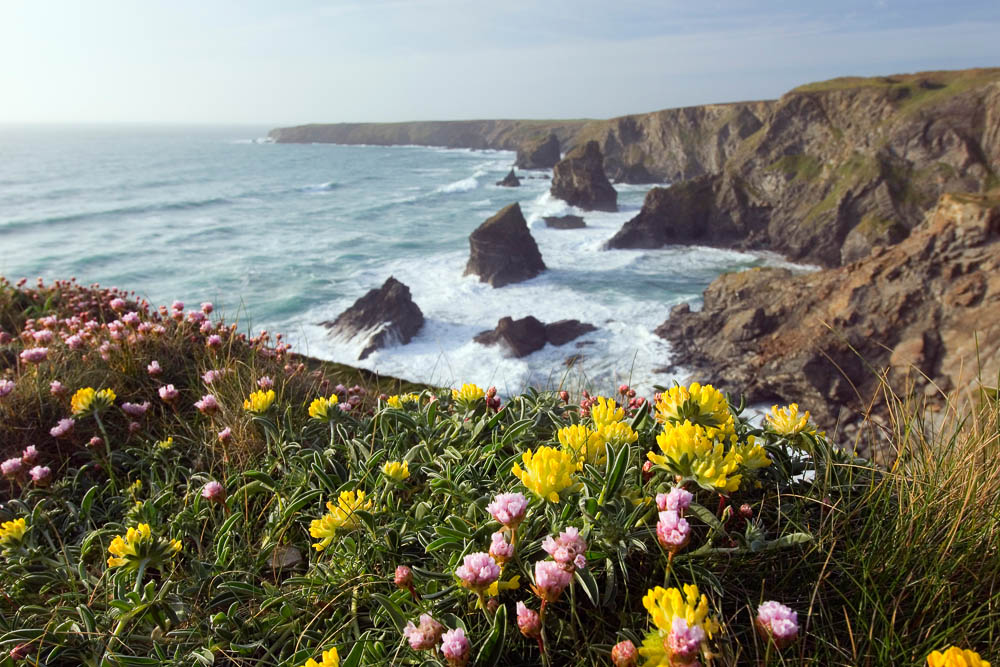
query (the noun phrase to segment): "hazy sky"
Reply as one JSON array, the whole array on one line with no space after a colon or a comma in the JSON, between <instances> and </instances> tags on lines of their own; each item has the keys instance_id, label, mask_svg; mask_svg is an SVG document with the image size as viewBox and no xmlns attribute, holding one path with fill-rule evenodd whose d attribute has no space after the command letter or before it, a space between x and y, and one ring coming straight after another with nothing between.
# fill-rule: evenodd
<instances>
[{"instance_id":1,"label":"hazy sky","mask_svg":"<svg viewBox=\"0 0 1000 667\"><path fill-rule=\"evenodd\" d=\"M701 103L772 98L798 84L832 77L1000 65L1000 3L996 0L827 0L538 0L238 0L0 0L0 122L163 122L250 123L268 126L314 122L407 120L416 119L602 117Z\"/></svg>"}]
</instances>

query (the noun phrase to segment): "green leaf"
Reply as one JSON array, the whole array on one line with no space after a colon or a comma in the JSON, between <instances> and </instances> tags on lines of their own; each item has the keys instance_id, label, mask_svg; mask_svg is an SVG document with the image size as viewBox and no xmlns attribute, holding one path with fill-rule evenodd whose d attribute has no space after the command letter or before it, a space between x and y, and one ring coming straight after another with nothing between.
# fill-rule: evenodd
<instances>
[{"instance_id":1,"label":"green leaf","mask_svg":"<svg viewBox=\"0 0 1000 667\"><path fill-rule=\"evenodd\" d=\"M631 449L627 444L623 445L612 463L612 458L614 451L610 444L606 444L608 472L605 483L604 497L607 500L613 497L617 492L624 480L625 476L626 467L629 461L631 453Z\"/></svg>"},{"instance_id":2,"label":"green leaf","mask_svg":"<svg viewBox=\"0 0 1000 667\"><path fill-rule=\"evenodd\" d=\"M90 512L94 501L96 498L98 489L96 485L88 490L81 501L80 512L81 519L89 520L90 516Z\"/></svg>"},{"instance_id":3,"label":"green leaf","mask_svg":"<svg viewBox=\"0 0 1000 667\"><path fill-rule=\"evenodd\" d=\"M599 591L597 583L591 572L589 567L575 570L575 578L581 585L582 589L595 607L599 606Z\"/></svg>"},{"instance_id":4,"label":"green leaf","mask_svg":"<svg viewBox=\"0 0 1000 667\"><path fill-rule=\"evenodd\" d=\"M451 536L446 536L435 539L426 545L425 552L430 553L449 547L453 550L460 550L464 549L464 540Z\"/></svg>"},{"instance_id":5,"label":"green leaf","mask_svg":"<svg viewBox=\"0 0 1000 667\"><path fill-rule=\"evenodd\" d=\"M814 537L807 533L799 532L782 536L774 540L766 542L763 548L768 550L782 548L812 542Z\"/></svg>"},{"instance_id":6,"label":"green leaf","mask_svg":"<svg viewBox=\"0 0 1000 667\"><path fill-rule=\"evenodd\" d=\"M690 511L702 521L713 529L713 531L723 534L726 534L724 527L717 517L709 510L700 504L692 502L689 507Z\"/></svg>"},{"instance_id":7,"label":"green leaf","mask_svg":"<svg viewBox=\"0 0 1000 667\"><path fill-rule=\"evenodd\" d=\"M371 631L367 631L355 640L353 647L350 652L341 662L341 667L358 667L361 663L368 637Z\"/></svg>"},{"instance_id":8,"label":"green leaf","mask_svg":"<svg viewBox=\"0 0 1000 667\"><path fill-rule=\"evenodd\" d=\"M375 593L371 595L385 610L396 627L397 631L401 633L406 625L406 619L403 613L396 604L385 595Z\"/></svg>"},{"instance_id":9,"label":"green leaf","mask_svg":"<svg viewBox=\"0 0 1000 667\"><path fill-rule=\"evenodd\" d=\"M506 610L506 606L500 605L497 610L493 620L492 629L481 647L474 664L478 666L495 665L498 661L503 652L502 650L505 639L507 621Z\"/></svg>"}]
</instances>

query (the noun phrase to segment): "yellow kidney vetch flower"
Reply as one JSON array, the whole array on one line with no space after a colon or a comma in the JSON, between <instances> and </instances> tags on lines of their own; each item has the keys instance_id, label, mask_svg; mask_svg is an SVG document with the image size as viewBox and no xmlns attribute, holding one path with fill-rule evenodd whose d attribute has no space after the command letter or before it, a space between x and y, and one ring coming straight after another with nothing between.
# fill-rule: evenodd
<instances>
[{"instance_id":1,"label":"yellow kidney vetch flower","mask_svg":"<svg viewBox=\"0 0 1000 667\"><path fill-rule=\"evenodd\" d=\"M339 667L340 663L339 655L336 648L333 648L322 652L321 662L318 662L310 658L300 667Z\"/></svg>"},{"instance_id":2,"label":"yellow kidney vetch flower","mask_svg":"<svg viewBox=\"0 0 1000 667\"><path fill-rule=\"evenodd\" d=\"M747 442L741 445L735 445L732 449L735 453L741 466L748 470L754 470L770 466L772 462L766 450L756 440L754 436L748 436Z\"/></svg>"},{"instance_id":3,"label":"yellow kidney vetch flower","mask_svg":"<svg viewBox=\"0 0 1000 667\"><path fill-rule=\"evenodd\" d=\"M372 509L373 503L371 499L366 500L365 492L361 490L355 491L342 491L335 506L332 502L327 502L328 513L319 519L313 520L310 525L310 535L315 538L322 538L321 541L312 545L317 551L321 551L329 546L337 530L352 530L360 527L360 519L355 512L362 510L366 511Z\"/></svg>"},{"instance_id":4,"label":"yellow kidney vetch flower","mask_svg":"<svg viewBox=\"0 0 1000 667\"><path fill-rule=\"evenodd\" d=\"M319 397L312 401L308 409L308 414L310 418L322 421L329 421L333 416L331 409L338 404L339 400L336 393L327 398Z\"/></svg>"},{"instance_id":5,"label":"yellow kidney vetch flower","mask_svg":"<svg viewBox=\"0 0 1000 667\"><path fill-rule=\"evenodd\" d=\"M390 461L385 463L382 467L382 472L388 477L396 481L402 481L409 478L410 474L408 466L408 462L404 460L405 461Z\"/></svg>"},{"instance_id":6,"label":"yellow kidney vetch flower","mask_svg":"<svg viewBox=\"0 0 1000 667\"><path fill-rule=\"evenodd\" d=\"M710 385L702 385L696 382L687 387L675 386L662 393L656 404L656 419L662 423L679 423L685 420L704 428L709 438L723 440L735 438L735 422L727 400L721 392Z\"/></svg>"},{"instance_id":7,"label":"yellow kidney vetch flower","mask_svg":"<svg viewBox=\"0 0 1000 667\"><path fill-rule=\"evenodd\" d=\"M80 389L75 392L71 399L71 411L74 416L81 416L98 412L112 406L116 397L115 391L107 389L96 390L91 387L85 387Z\"/></svg>"},{"instance_id":8,"label":"yellow kidney vetch flower","mask_svg":"<svg viewBox=\"0 0 1000 667\"><path fill-rule=\"evenodd\" d=\"M810 415L809 410L799 415L799 407L797 403L793 403L784 408L780 408L776 405L772 406L771 412L765 416L765 420L774 432L787 436L793 436L801 433L816 435L816 428L809 423Z\"/></svg>"},{"instance_id":9,"label":"yellow kidney vetch flower","mask_svg":"<svg viewBox=\"0 0 1000 667\"><path fill-rule=\"evenodd\" d=\"M485 589L485 593L487 596L494 597L498 596L500 591L505 590L516 590L520 588L520 575L515 575L507 581L502 582L498 579Z\"/></svg>"},{"instance_id":10,"label":"yellow kidney vetch flower","mask_svg":"<svg viewBox=\"0 0 1000 667\"><path fill-rule=\"evenodd\" d=\"M927 658L927 663L928 667L990 667L990 662L982 659L979 654L970 650L965 650L961 649L956 646L951 646L943 652L933 651Z\"/></svg>"},{"instance_id":11,"label":"yellow kidney vetch flower","mask_svg":"<svg viewBox=\"0 0 1000 667\"><path fill-rule=\"evenodd\" d=\"M621 422L617 422L604 425L598 430L598 439L603 447L603 443L609 443L616 448L629 443L633 443L637 441L638 435L627 423Z\"/></svg>"},{"instance_id":12,"label":"yellow kidney vetch flower","mask_svg":"<svg viewBox=\"0 0 1000 667\"><path fill-rule=\"evenodd\" d=\"M175 443L172 436L169 437L156 443L157 448L161 450L169 450L173 448Z\"/></svg>"},{"instance_id":13,"label":"yellow kidney vetch flower","mask_svg":"<svg viewBox=\"0 0 1000 667\"><path fill-rule=\"evenodd\" d=\"M541 445L535 452L528 450L523 453L522 460L525 466L523 470L516 462L511 471L527 488L540 497L551 502L559 502L559 492L576 484L573 474L577 469L577 460L571 452Z\"/></svg>"},{"instance_id":14,"label":"yellow kidney vetch flower","mask_svg":"<svg viewBox=\"0 0 1000 667\"><path fill-rule=\"evenodd\" d=\"M720 629L719 623L710 616L707 597L699 592L697 585L683 585L683 592L676 588L665 589L659 586L648 590L642 601L656 628L670 633L674 617L684 618L689 627L698 626L702 627L709 638Z\"/></svg>"},{"instance_id":15,"label":"yellow kidney vetch flower","mask_svg":"<svg viewBox=\"0 0 1000 667\"><path fill-rule=\"evenodd\" d=\"M0 526L0 546L13 546L21 542L27 530L26 520L23 517L9 521L3 522Z\"/></svg>"},{"instance_id":16,"label":"yellow kidney vetch flower","mask_svg":"<svg viewBox=\"0 0 1000 667\"><path fill-rule=\"evenodd\" d=\"M155 567L163 563L180 551L182 547L181 542L175 539L168 540L153 535L149 524L141 523L134 527L128 528L124 536L116 536L108 549L110 555L107 562L108 567L124 567L128 569L136 569L142 564Z\"/></svg>"},{"instance_id":17,"label":"yellow kidney vetch flower","mask_svg":"<svg viewBox=\"0 0 1000 667\"><path fill-rule=\"evenodd\" d=\"M248 398L244 400L243 406L246 411L259 415L265 413L271 406L275 399L275 391L272 389L266 391L260 390L252 392Z\"/></svg>"},{"instance_id":18,"label":"yellow kidney vetch flower","mask_svg":"<svg viewBox=\"0 0 1000 667\"><path fill-rule=\"evenodd\" d=\"M599 430L603 427L623 420L625 413L624 409L618 406L614 399L602 397L597 397L595 403L591 406L590 411L591 417L596 429Z\"/></svg>"},{"instance_id":19,"label":"yellow kidney vetch flower","mask_svg":"<svg viewBox=\"0 0 1000 667\"><path fill-rule=\"evenodd\" d=\"M709 437L705 428L685 420L681 424L665 423L662 431L657 437L657 441L663 453L662 457L652 452L647 453L647 458L655 464L664 465L676 474L692 479L704 488L721 492L732 492L738 489L742 476L736 473L740 465L740 458L735 449L730 449L727 453L723 444Z\"/></svg>"},{"instance_id":20,"label":"yellow kidney vetch flower","mask_svg":"<svg viewBox=\"0 0 1000 667\"><path fill-rule=\"evenodd\" d=\"M398 409L402 409L404 405L410 403L419 405L420 395L415 393L408 393L410 394L396 395L389 396L386 400L386 404L391 407ZM454 395L454 389L453 391L453 397Z\"/></svg>"},{"instance_id":21,"label":"yellow kidney vetch flower","mask_svg":"<svg viewBox=\"0 0 1000 667\"><path fill-rule=\"evenodd\" d=\"M586 426L577 424L561 428L557 432L557 438L562 446L563 450L569 452L578 463L578 468L582 469L583 462L596 465L604 463L606 455L603 445L599 440L598 432L590 429Z\"/></svg>"},{"instance_id":22,"label":"yellow kidney vetch flower","mask_svg":"<svg viewBox=\"0 0 1000 667\"><path fill-rule=\"evenodd\" d=\"M485 396L485 392L481 388L474 384L463 384L459 390L452 389L452 396L453 400L464 403L470 404L481 399Z\"/></svg>"}]
</instances>

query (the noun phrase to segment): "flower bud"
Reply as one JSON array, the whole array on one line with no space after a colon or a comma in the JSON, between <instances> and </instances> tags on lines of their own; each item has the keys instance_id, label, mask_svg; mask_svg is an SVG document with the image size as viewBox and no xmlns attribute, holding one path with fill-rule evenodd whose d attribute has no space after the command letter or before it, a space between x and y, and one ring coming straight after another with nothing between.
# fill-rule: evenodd
<instances>
[{"instance_id":1,"label":"flower bud","mask_svg":"<svg viewBox=\"0 0 1000 667\"><path fill-rule=\"evenodd\" d=\"M637 664L638 658L638 653L636 648L631 640L625 640L615 645L611 652L611 660L615 667L633 667Z\"/></svg>"}]
</instances>

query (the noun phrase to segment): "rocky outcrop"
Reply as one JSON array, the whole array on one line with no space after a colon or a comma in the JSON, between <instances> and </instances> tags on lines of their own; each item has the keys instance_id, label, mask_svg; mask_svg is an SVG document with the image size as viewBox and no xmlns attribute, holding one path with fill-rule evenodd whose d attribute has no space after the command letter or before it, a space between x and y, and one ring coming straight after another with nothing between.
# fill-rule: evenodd
<instances>
[{"instance_id":1,"label":"rocky outcrop","mask_svg":"<svg viewBox=\"0 0 1000 667\"><path fill-rule=\"evenodd\" d=\"M514 203L502 209L479 226L469 237L470 255L464 275L476 274L482 282L486 282L497 288L512 283L527 280L536 276L546 268L536 243L530 233L518 203Z\"/></svg>"},{"instance_id":2,"label":"rocky outcrop","mask_svg":"<svg viewBox=\"0 0 1000 667\"><path fill-rule=\"evenodd\" d=\"M584 210L617 211L617 193L605 174L603 168L603 159L598 143L593 140L573 150L554 167L551 191L552 195Z\"/></svg>"},{"instance_id":3,"label":"rocky outcrop","mask_svg":"<svg viewBox=\"0 0 1000 667\"><path fill-rule=\"evenodd\" d=\"M561 157L559 139L553 131L546 135L527 140L517 148L517 154L515 166L522 169L548 169L554 167Z\"/></svg>"},{"instance_id":4,"label":"rocky outcrop","mask_svg":"<svg viewBox=\"0 0 1000 667\"><path fill-rule=\"evenodd\" d=\"M878 413L880 398L879 376L884 373L891 387L902 396L910 389L932 397L943 391L967 391L978 376L995 379L1000 371L1000 196L944 195L922 224L896 246L875 248L868 257L845 266L797 275L785 269L757 269L721 276L705 290L703 310L695 312L683 303L656 332L671 343L678 364L699 379L729 391L745 393L750 402L796 402L812 412L816 423L831 431L848 425L847 435L873 405Z\"/></svg>"},{"instance_id":5,"label":"rocky outcrop","mask_svg":"<svg viewBox=\"0 0 1000 667\"><path fill-rule=\"evenodd\" d=\"M586 224L583 218L575 215L565 215L563 216L547 216L543 218L546 226L550 228L561 229L574 229L585 228Z\"/></svg>"},{"instance_id":6,"label":"rocky outcrop","mask_svg":"<svg viewBox=\"0 0 1000 667\"><path fill-rule=\"evenodd\" d=\"M607 243L612 248L651 247L668 243L702 242L725 247L770 249L793 259L832 267L861 258L873 248L900 241L917 225L943 191L980 191L995 184L1000 167L999 131L994 127L1000 116L1000 69L926 73L871 79L845 79L804 86L785 95L769 110L758 130L747 136L715 174L672 187L674 195L657 188L649 192L641 212Z\"/></svg>"},{"instance_id":7,"label":"rocky outcrop","mask_svg":"<svg viewBox=\"0 0 1000 667\"><path fill-rule=\"evenodd\" d=\"M563 320L545 325L531 315L516 321L508 316L500 319L495 329L482 332L474 338L475 342L485 345L502 345L510 357L521 358L541 349L548 343L559 347L585 334L597 330L593 325L575 320Z\"/></svg>"},{"instance_id":8,"label":"rocky outcrop","mask_svg":"<svg viewBox=\"0 0 1000 667\"><path fill-rule=\"evenodd\" d=\"M363 360L376 350L395 344L407 344L422 326L424 321L422 312L413 301L408 286L391 277L378 289L373 289L360 298L334 320L320 323L330 329L333 335L349 339L364 338L364 346L358 359Z\"/></svg>"},{"instance_id":9,"label":"rocky outcrop","mask_svg":"<svg viewBox=\"0 0 1000 667\"><path fill-rule=\"evenodd\" d=\"M501 180L496 182L496 186L509 187L518 187L521 183L514 170L515 169L511 169L507 175Z\"/></svg>"}]
</instances>

